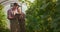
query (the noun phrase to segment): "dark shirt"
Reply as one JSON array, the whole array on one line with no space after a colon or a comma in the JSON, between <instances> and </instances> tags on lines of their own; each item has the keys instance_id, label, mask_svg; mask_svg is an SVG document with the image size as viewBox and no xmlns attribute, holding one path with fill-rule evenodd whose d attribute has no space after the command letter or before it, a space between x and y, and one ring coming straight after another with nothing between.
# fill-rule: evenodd
<instances>
[{"instance_id":1,"label":"dark shirt","mask_svg":"<svg viewBox=\"0 0 60 32\"><path fill-rule=\"evenodd\" d=\"M12 12L12 9L9 9L7 12L7 17L9 20L9 16L11 17L15 17L14 16Z\"/></svg>"}]
</instances>

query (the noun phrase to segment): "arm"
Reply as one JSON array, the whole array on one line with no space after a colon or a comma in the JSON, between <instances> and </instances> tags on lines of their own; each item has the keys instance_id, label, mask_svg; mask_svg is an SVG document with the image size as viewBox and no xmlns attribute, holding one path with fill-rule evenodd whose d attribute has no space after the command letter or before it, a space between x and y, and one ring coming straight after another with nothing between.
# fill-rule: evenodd
<instances>
[{"instance_id":1,"label":"arm","mask_svg":"<svg viewBox=\"0 0 60 32\"><path fill-rule=\"evenodd\" d=\"M18 9L18 14L21 14L22 12L20 6Z\"/></svg>"},{"instance_id":2,"label":"arm","mask_svg":"<svg viewBox=\"0 0 60 32\"><path fill-rule=\"evenodd\" d=\"M8 9L7 13L7 17L8 19L12 19L14 17L11 17L11 13Z\"/></svg>"}]
</instances>

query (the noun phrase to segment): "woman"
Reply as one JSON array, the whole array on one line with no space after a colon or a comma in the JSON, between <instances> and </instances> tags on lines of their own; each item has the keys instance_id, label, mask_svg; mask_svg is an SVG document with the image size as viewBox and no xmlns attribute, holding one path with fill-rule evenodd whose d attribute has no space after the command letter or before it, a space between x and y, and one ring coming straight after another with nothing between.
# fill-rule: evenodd
<instances>
[{"instance_id":1,"label":"woman","mask_svg":"<svg viewBox=\"0 0 60 32\"><path fill-rule=\"evenodd\" d=\"M22 9L18 7L20 6L16 3L14 3L12 8L8 10L7 16L8 14L8 20L9 18L11 25L10 23L11 28L11 32L26 32L25 29L25 14L20 10Z\"/></svg>"},{"instance_id":2,"label":"woman","mask_svg":"<svg viewBox=\"0 0 60 32\"><path fill-rule=\"evenodd\" d=\"M13 7L7 11L8 18L10 21L11 32L18 32L19 28L18 30L19 27L18 22L19 24L17 17L16 18L17 13L19 16L21 13L21 8L18 7L20 6L16 3L13 3Z\"/></svg>"}]
</instances>

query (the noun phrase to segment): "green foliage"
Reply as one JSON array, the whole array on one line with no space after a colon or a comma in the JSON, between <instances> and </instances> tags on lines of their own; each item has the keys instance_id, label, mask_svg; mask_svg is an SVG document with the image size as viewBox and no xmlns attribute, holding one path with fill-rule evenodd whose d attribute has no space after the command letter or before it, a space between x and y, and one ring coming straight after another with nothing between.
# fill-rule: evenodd
<instances>
[{"instance_id":1,"label":"green foliage","mask_svg":"<svg viewBox=\"0 0 60 32\"><path fill-rule=\"evenodd\" d=\"M55 26L55 32L60 32L60 3L59 5L60 1L60 0L57 0L57 1L56 5L57 3L56 8L56 14L55 12L56 16L56 17L54 21L56 21L53 23L57 24Z\"/></svg>"},{"instance_id":2,"label":"green foliage","mask_svg":"<svg viewBox=\"0 0 60 32\"><path fill-rule=\"evenodd\" d=\"M27 7L29 7L27 11L26 12L26 31L29 32L60 32L60 21L59 23L60 19L60 0L35 0L34 3L32 3L27 0L25 0L29 6Z\"/></svg>"},{"instance_id":3,"label":"green foliage","mask_svg":"<svg viewBox=\"0 0 60 32\"><path fill-rule=\"evenodd\" d=\"M6 23L4 22L6 21L4 12L3 11L3 7L4 6L0 5L0 27L5 27ZM4 24L3 25L3 23L4 23Z\"/></svg>"},{"instance_id":4,"label":"green foliage","mask_svg":"<svg viewBox=\"0 0 60 32\"><path fill-rule=\"evenodd\" d=\"M6 25L7 25L6 22L6 16L4 10L3 11L4 6L0 4L0 32L9 32L9 30Z\"/></svg>"},{"instance_id":5,"label":"green foliage","mask_svg":"<svg viewBox=\"0 0 60 32\"><path fill-rule=\"evenodd\" d=\"M59 29L60 25L60 21L59 23L60 19L60 14L59 16L60 12L60 9L59 11L60 7L60 3L58 6L58 4L60 1L60 0L58 2L56 2L52 0L35 0L34 3L32 3L30 7L26 12L26 24L27 22L26 27L27 32L60 32L60 27ZM57 3L57 6L56 4Z\"/></svg>"}]
</instances>

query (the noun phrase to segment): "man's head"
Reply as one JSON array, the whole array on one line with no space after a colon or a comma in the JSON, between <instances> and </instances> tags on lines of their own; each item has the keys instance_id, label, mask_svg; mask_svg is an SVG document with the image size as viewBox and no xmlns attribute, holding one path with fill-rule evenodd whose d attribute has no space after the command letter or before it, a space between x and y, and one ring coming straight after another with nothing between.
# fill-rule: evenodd
<instances>
[{"instance_id":1,"label":"man's head","mask_svg":"<svg viewBox=\"0 0 60 32\"><path fill-rule=\"evenodd\" d=\"M17 9L18 7L18 3L13 3L13 9Z\"/></svg>"}]
</instances>

